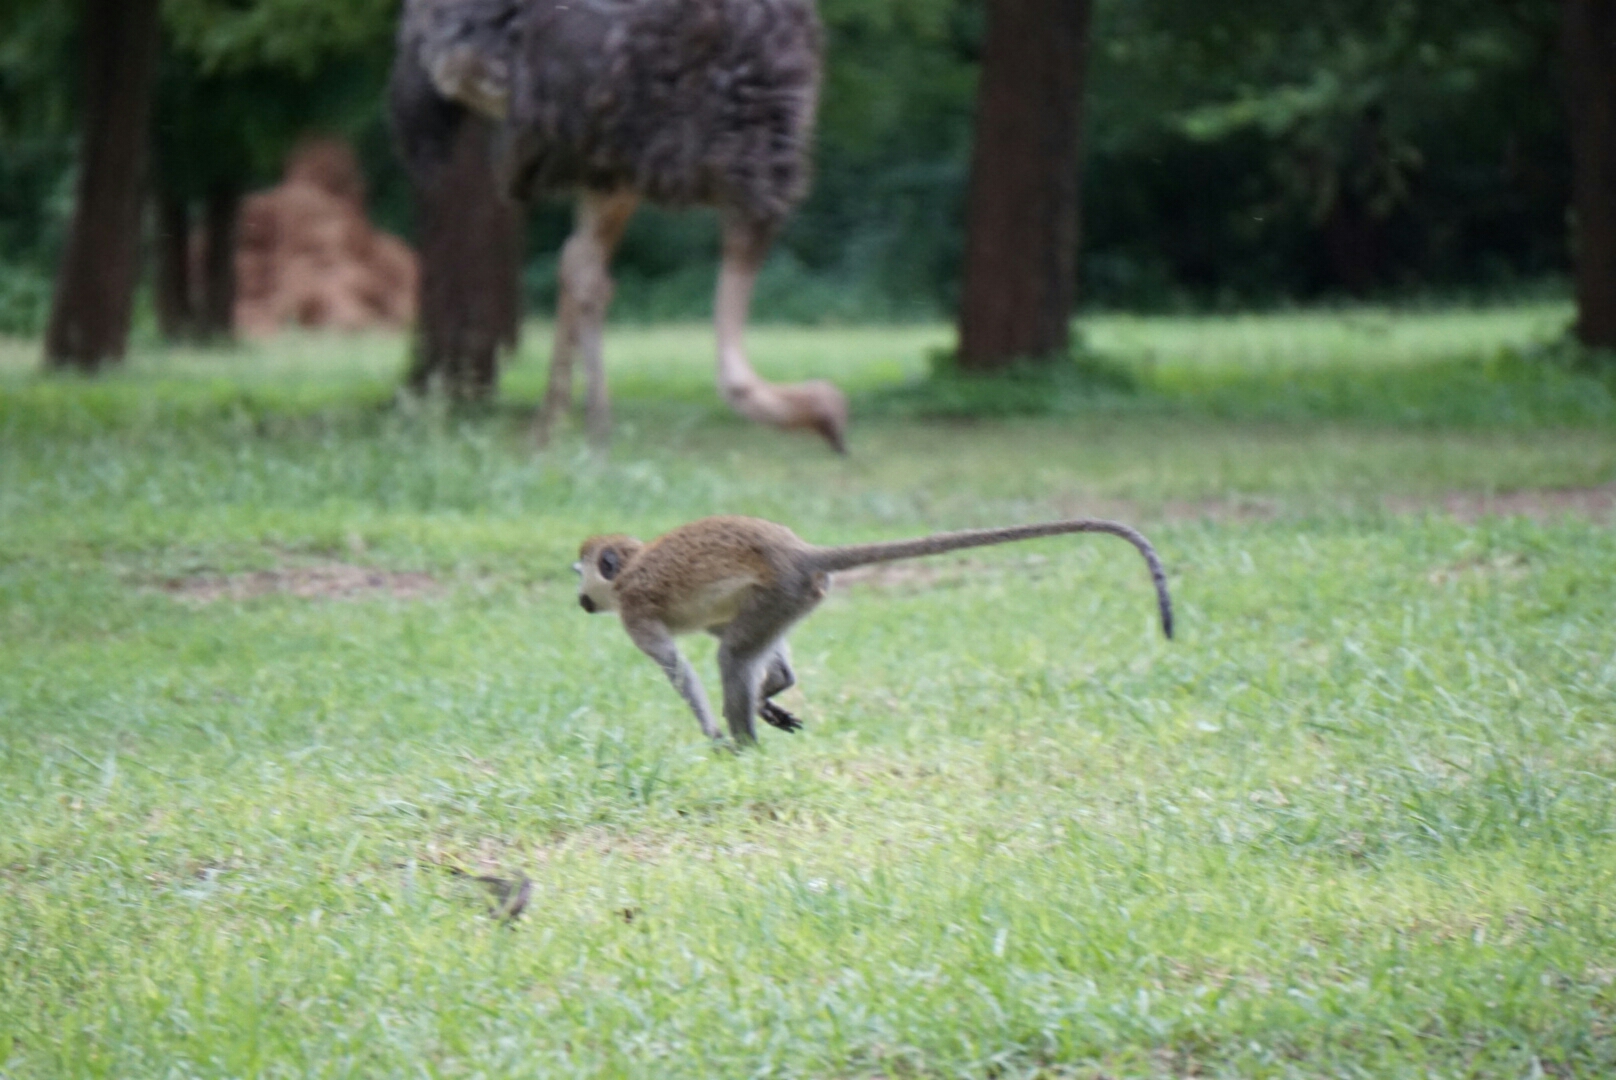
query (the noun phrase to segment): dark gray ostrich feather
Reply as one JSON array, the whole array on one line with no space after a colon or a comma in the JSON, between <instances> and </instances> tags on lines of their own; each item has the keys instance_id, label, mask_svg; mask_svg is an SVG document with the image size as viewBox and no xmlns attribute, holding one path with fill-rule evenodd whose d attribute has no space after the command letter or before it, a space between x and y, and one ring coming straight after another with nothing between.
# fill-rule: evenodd
<instances>
[{"instance_id":1,"label":"dark gray ostrich feather","mask_svg":"<svg viewBox=\"0 0 1616 1080\"><path fill-rule=\"evenodd\" d=\"M465 105L501 119L496 169L507 192L522 200L581 189L602 191L631 188L654 202L670 205L715 204L761 224L777 223L802 198L808 186L810 144L819 83L820 31L812 0L406 0L390 92L395 129L410 168L423 174L445 160Z\"/></svg>"}]
</instances>

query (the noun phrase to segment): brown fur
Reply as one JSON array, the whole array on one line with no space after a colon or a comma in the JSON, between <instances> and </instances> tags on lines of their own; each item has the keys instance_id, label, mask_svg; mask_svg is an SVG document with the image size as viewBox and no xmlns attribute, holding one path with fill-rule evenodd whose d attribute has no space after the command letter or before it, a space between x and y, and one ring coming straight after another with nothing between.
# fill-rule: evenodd
<instances>
[{"instance_id":1,"label":"brown fur","mask_svg":"<svg viewBox=\"0 0 1616 1080\"><path fill-rule=\"evenodd\" d=\"M709 738L719 734L698 678L672 641L675 635L707 630L720 638L719 663L724 683L724 712L733 739L743 743L755 740L754 715L788 731L801 724L769 699L795 683L784 636L827 595L829 573L869 564L1066 533L1101 532L1129 540L1145 558L1155 585L1164 636L1172 637L1172 610L1163 570L1151 544L1135 530L1115 522L1087 519L939 534L913 540L826 548L807 544L783 526L756 518L723 516L703 519L680 527L647 544L620 534L592 537L580 547L580 603L587 612L617 611L630 638L659 664L691 707Z\"/></svg>"}]
</instances>

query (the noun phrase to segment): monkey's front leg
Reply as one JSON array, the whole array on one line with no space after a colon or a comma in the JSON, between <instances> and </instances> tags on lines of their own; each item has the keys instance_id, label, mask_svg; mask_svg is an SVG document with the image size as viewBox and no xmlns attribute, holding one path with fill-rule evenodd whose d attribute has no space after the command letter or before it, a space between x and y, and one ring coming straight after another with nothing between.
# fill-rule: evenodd
<instances>
[{"instance_id":1,"label":"monkey's front leg","mask_svg":"<svg viewBox=\"0 0 1616 1080\"><path fill-rule=\"evenodd\" d=\"M637 623L624 626L630 637L639 648L659 664L672 684L694 712L704 734L711 739L719 739L721 735L699 678L691 664L678 649L673 637L661 623Z\"/></svg>"}]
</instances>

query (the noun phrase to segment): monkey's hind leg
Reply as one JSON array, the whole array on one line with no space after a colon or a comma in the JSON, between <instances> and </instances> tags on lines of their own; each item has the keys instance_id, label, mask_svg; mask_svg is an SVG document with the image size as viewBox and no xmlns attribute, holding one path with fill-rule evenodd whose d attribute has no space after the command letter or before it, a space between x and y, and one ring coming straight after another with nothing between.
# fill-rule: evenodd
<instances>
[{"instance_id":1,"label":"monkey's hind leg","mask_svg":"<svg viewBox=\"0 0 1616 1080\"><path fill-rule=\"evenodd\" d=\"M756 742L755 717L762 714L766 697L793 684L795 680L784 645L784 635L804 611L802 605L781 605L774 597L763 597L742 610L721 632L718 660L724 691L724 714L732 736L739 745ZM771 709L789 717L785 711L771 705Z\"/></svg>"},{"instance_id":2,"label":"monkey's hind leg","mask_svg":"<svg viewBox=\"0 0 1616 1080\"><path fill-rule=\"evenodd\" d=\"M645 622L630 625L625 622L625 627L630 637L639 648L659 664L674 687L696 715L704 735L710 739L718 739L721 735L699 678L689 661L678 649L673 637L662 624Z\"/></svg>"},{"instance_id":3,"label":"monkey's hind leg","mask_svg":"<svg viewBox=\"0 0 1616 1080\"><path fill-rule=\"evenodd\" d=\"M727 637L719 646L718 659L723 688L723 711L731 736L739 746L756 743L755 715L759 712L762 699L760 693L766 655L765 650L734 642Z\"/></svg>"},{"instance_id":4,"label":"monkey's hind leg","mask_svg":"<svg viewBox=\"0 0 1616 1080\"><path fill-rule=\"evenodd\" d=\"M788 647L782 640L771 656L763 682L761 694L763 700L757 714L770 725L787 732L795 732L803 728L803 721L770 700L775 695L795 685L796 678L790 663Z\"/></svg>"},{"instance_id":5,"label":"monkey's hind leg","mask_svg":"<svg viewBox=\"0 0 1616 1080\"><path fill-rule=\"evenodd\" d=\"M768 657L767 666L758 696L759 700L757 715L772 726L788 732L794 732L802 729L804 722L769 699L796 684L796 677L790 663L788 644L782 639ZM729 627L721 626L710 631L722 642Z\"/></svg>"},{"instance_id":6,"label":"monkey's hind leg","mask_svg":"<svg viewBox=\"0 0 1616 1080\"><path fill-rule=\"evenodd\" d=\"M759 716L772 726L789 733L793 733L802 729L804 725L801 719L772 702L765 701L760 708Z\"/></svg>"}]
</instances>

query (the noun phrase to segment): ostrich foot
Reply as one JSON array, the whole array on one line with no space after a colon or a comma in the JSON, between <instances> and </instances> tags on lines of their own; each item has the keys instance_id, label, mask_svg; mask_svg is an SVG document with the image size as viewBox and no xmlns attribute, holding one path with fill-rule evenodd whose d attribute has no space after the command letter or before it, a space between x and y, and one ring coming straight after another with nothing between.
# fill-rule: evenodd
<instances>
[{"instance_id":1,"label":"ostrich foot","mask_svg":"<svg viewBox=\"0 0 1616 1080\"><path fill-rule=\"evenodd\" d=\"M727 403L745 418L784 430L810 430L824 438L838 454L846 454L847 403L844 394L831 383L821 380L782 385L772 384L755 377L723 386L722 393Z\"/></svg>"}]
</instances>

